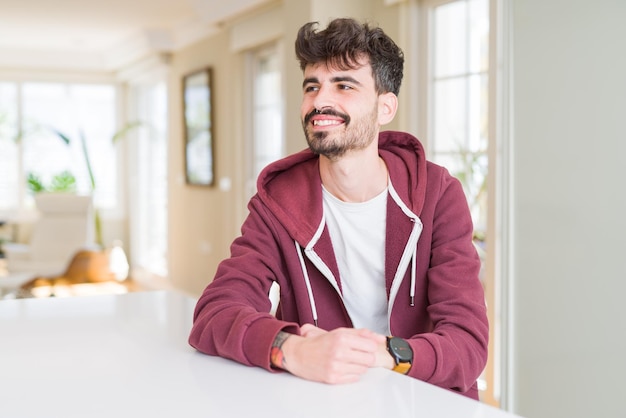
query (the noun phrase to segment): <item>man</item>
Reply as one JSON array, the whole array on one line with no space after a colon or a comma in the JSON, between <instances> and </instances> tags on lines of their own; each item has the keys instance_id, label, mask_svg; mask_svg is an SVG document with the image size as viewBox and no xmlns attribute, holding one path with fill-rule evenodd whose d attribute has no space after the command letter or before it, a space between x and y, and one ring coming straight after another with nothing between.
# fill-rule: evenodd
<instances>
[{"instance_id":1,"label":"man","mask_svg":"<svg viewBox=\"0 0 626 418\"><path fill-rule=\"evenodd\" d=\"M462 187L445 169L426 161L423 146L411 134L379 131L395 117L403 68L403 53L382 30L348 19L335 19L321 32L313 22L301 27L296 42L296 53L304 74L301 117L309 149L270 164L258 178L258 193L249 201L249 215L242 227L242 234L232 243L231 256L219 265L214 281L209 284L198 301L189 343L198 350L275 371L281 369L309 380L330 383L356 382L370 367L384 367L478 399L476 380L486 364L488 331L483 292L478 276L480 263L472 243L472 224ZM280 286L280 302L275 316L271 315L268 293L273 282Z\"/></svg>"}]
</instances>

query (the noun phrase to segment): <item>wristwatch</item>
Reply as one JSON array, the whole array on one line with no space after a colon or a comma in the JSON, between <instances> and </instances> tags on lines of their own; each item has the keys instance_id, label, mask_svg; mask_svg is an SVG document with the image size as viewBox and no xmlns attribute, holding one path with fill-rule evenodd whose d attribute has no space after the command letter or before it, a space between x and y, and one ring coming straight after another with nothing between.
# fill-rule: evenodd
<instances>
[{"instance_id":1,"label":"wristwatch","mask_svg":"<svg viewBox=\"0 0 626 418\"><path fill-rule=\"evenodd\" d=\"M395 366L392 370L403 374L407 374L411 367L413 359L413 353L412 349L407 341L398 337L387 336L387 350L393 358L395 362Z\"/></svg>"}]
</instances>

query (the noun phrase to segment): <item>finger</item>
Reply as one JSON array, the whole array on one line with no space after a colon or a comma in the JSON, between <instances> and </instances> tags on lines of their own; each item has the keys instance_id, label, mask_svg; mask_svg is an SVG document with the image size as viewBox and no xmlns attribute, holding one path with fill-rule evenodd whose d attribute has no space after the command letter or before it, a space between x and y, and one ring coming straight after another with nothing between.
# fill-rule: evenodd
<instances>
[{"instance_id":1,"label":"finger","mask_svg":"<svg viewBox=\"0 0 626 418\"><path fill-rule=\"evenodd\" d=\"M330 332L335 345L338 347L344 347L348 349L370 353L375 353L382 342L376 336L376 334L370 331L362 329L356 329L338 328Z\"/></svg>"},{"instance_id":2,"label":"finger","mask_svg":"<svg viewBox=\"0 0 626 418\"><path fill-rule=\"evenodd\" d=\"M358 329L356 330L358 334L366 338L372 339L374 341L378 343L386 341L386 336L381 334L379 334L368 329L362 328L363 329Z\"/></svg>"},{"instance_id":3,"label":"finger","mask_svg":"<svg viewBox=\"0 0 626 418\"><path fill-rule=\"evenodd\" d=\"M312 337L320 335L327 333L327 331L310 324L304 324L301 328L301 333L300 335L304 337Z\"/></svg>"},{"instance_id":4,"label":"finger","mask_svg":"<svg viewBox=\"0 0 626 418\"><path fill-rule=\"evenodd\" d=\"M309 331L307 330L318 328L312 324L306 323L301 326L301 331Z\"/></svg>"},{"instance_id":5,"label":"finger","mask_svg":"<svg viewBox=\"0 0 626 418\"><path fill-rule=\"evenodd\" d=\"M337 367L344 365L362 367L373 367L376 365L378 348L379 344L375 343L369 339L347 335L327 335L320 337L327 341L324 345L326 346L325 355L328 360L331 367Z\"/></svg>"}]
</instances>

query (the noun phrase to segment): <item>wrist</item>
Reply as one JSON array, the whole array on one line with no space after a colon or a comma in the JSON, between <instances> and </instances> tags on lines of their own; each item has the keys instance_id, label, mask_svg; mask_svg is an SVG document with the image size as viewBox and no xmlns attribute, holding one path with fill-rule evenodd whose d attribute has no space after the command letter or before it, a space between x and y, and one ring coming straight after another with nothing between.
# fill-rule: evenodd
<instances>
[{"instance_id":1,"label":"wrist","mask_svg":"<svg viewBox=\"0 0 626 418\"><path fill-rule=\"evenodd\" d=\"M390 370L392 370L395 366L395 362L393 356L389 352L387 346L387 342L386 340L379 344L378 355L378 359L377 366Z\"/></svg>"},{"instance_id":2,"label":"wrist","mask_svg":"<svg viewBox=\"0 0 626 418\"><path fill-rule=\"evenodd\" d=\"M286 360L284 355L283 346L285 342L292 334L283 331L279 331L274 340L271 347L270 352L270 363L273 367L282 369L286 369Z\"/></svg>"},{"instance_id":3,"label":"wrist","mask_svg":"<svg viewBox=\"0 0 626 418\"><path fill-rule=\"evenodd\" d=\"M413 351L408 341L397 337L387 337L387 351L392 358L394 363L392 369L394 371L404 374L408 374L413 362Z\"/></svg>"}]
</instances>

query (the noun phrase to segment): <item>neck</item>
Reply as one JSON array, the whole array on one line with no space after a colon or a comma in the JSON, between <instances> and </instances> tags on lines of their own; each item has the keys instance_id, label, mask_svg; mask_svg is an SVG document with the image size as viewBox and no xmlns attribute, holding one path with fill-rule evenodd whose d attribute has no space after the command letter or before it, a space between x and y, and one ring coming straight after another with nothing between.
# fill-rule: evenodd
<instances>
[{"instance_id":1,"label":"neck","mask_svg":"<svg viewBox=\"0 0 626 418\"><path fill-rule=\"evenodd\" d=\"M342 201L355 203L368 201L383 192L387 186L388 175L386 165L379 155L376 147L372 152L370 148L358 151L352 151L337 160L330 160L324 156L320 156L320 173L322 182L326 190Z\"/></svg>"}]
</instances>

